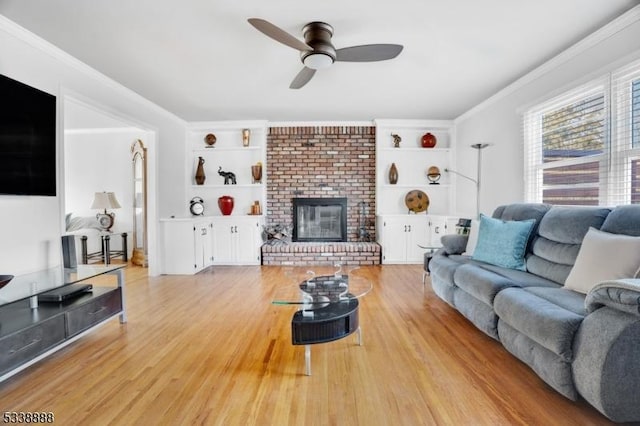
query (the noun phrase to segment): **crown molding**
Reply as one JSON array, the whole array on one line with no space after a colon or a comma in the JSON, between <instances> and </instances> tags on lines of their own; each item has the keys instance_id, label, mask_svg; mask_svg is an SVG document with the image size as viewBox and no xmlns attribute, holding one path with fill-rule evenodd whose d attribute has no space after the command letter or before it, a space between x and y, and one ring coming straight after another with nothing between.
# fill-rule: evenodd
<instances>
[{"instance_id":1,"label":"crown molding","mask_svg":"<svg viewBox=\"0 0 640 426\"><path fill-rule=\"evenodd\" d=\"M22 27L13 21L0 14L0 30L22 41L81 73L114 90L122 92L127 96L132 98L145 106L150 108L156 112L169 117L186 125L186 121L156 104L134 91L119 83L42 38Z\"/></svg>"},{"instance_id":2,"label":"crown molding","mask_svg":"<svg viewBox=\"0 0 640 426\"><path fill-rule=\"evenodd\" d=\"M504 98L577 56L581 54L640 20L640 5L634 7L586 37L523 76L477 105L473 107L454 119L456 125L477 113L485 109Z\"/></svg>"}]
</instances>

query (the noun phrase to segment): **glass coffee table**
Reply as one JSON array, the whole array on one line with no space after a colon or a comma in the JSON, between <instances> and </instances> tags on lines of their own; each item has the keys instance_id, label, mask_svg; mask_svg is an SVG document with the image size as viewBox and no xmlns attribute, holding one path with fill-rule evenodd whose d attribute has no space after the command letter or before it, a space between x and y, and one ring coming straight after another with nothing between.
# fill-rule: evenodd
<instances>
[{"instance_id":1,"label":"glass coffee table","mask_svg":"<svg viewBox=\"0 0 640 426\"><path fill-rule=\"evenodd\" d=\"M295 268L286 272L287 279L290 283L277 290L272 303L276 305L296 305L301 309L293 314L292 323L292 345L305 345L305 375L311 375L311 344L325 343L343 338L357 331L358 337L358 345L362 345L362 334L358 318L359 298L367 294L372 288L371 281L358 273L357 268L345 269L338 265L338 270L331 272L318 269L317 273L303 268Z\"/></svg>"}]
</instances>

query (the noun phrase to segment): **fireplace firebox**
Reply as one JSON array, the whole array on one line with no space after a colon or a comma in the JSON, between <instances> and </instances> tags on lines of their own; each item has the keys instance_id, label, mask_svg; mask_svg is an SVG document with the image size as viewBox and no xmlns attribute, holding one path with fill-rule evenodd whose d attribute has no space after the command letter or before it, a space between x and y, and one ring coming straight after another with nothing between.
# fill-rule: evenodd
<instances>
[{"instance_id":1,"label":"fireplace firebox","mask_svg":"<svg viewBox=\"0 0 640 426\"><path fill-rule=\"evenodd\" d=\"M297 242L347 242L347 198L293 198L293 230L292 241Z\"/></svg>"}]
</instances>

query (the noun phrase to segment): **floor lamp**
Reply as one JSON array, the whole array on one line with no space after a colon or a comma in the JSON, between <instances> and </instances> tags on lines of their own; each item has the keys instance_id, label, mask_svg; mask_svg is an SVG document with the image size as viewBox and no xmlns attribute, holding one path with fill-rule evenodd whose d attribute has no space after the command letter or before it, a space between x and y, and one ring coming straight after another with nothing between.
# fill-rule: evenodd
<instances>
[{"instance_id":1,"label":"floor lamp","mask_svg":"<svg viewBox=\"0 0 640 426\"><path fill-rule=\"evenodd\" d=\"M471 145L471 149L472 148L477 150L477 178L475 179L451 169L445 168L445 172L452 173L469 180L476 184L476 218L479 218L480 214L480 198L481 180L481 176L482 150L491 145L487 143L477 143Z\"/></svg>"}]
</instances>

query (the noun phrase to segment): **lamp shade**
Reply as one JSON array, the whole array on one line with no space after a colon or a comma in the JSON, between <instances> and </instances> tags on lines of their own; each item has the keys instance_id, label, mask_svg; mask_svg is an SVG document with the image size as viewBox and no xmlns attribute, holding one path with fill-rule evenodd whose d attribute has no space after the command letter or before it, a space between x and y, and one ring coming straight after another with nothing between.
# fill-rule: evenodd
<instances>
[{"instance_id":1,"label":"lamp shade","mask_svg":"<svg viewBox=\"0 0 640 426\"><path fill-rule=\"evenodd\" d=\"M118 201L116 197L114 192L95 192L94 198L91 209L105 209L103 210L122 208Z\"/></svg>"}]
</instances>

